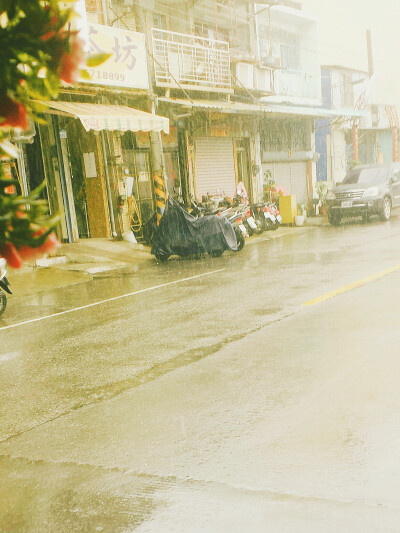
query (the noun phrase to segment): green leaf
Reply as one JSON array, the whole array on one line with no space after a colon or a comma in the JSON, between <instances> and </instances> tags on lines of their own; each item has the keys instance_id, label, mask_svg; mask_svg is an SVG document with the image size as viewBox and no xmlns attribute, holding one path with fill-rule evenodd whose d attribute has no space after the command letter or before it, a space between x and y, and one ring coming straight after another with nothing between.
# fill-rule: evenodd
<instances>
[{"instance_id":1,"label":"green leaf","mask_svg":"<svg viewBox=\"0 0 400 533\"><path fill-rule=\"evenodd\" d=\"M100 65L110 58L112 54L109 54L104 53L100 54L95 54L88 57L86 61L87 66L92 68Z\"/></svg>"},{"instance_id":2,"label":"green leaf","mask_svg":"<svg viewBox=\"0 0 400 533\"><path fill-rule=\"evenodd\" d=\"M44 83L49 93L52 97L56 97L58 95L59 89L59 85L60 83L59 78L56 74L49 70L45 79L44 78Z\"/></svg>"},{"instance_id":3,"label":"green leaf","mask_svg":"<svg viewBox=\"0 0 400 533\"><path fill-rule=\"evenodd\" d=\"M2 150L9 157L14 159L18 158L19 151L17 147L7 140L4 140L0 141L0 155Z\"/></svg>"},{"instance_id":4,"label":"green leaf","mask_svg":"<svg viewBox=\"0 0 400 533\"><path fill-rule=\"evenodd\" d=\"M30 192L29 197L31 199L37 198L40 194L45 188L46 187L46 183L44 179L41 184L38 185L35 189Z\"/></svg>"},{"instance_id":5,"label":"green leaf","mask_svg":"<svg viewBox=\"0 0 400 533\"><path fill-rule=\"evenodd\" d=\"M88 71L84 69L81 69L80 72L80 78L84 80L91 80L91 77Z\"/></svg>"},{"instance_id":6,"label":"green leaf","mask_svg":"<svg viewBox=\"0 0 400 533\"><path fill-rule=\"evenodd\" d=\"M36 100L35 101L31 100L29 102L30 107L34 113L43 113L47 111L48 110L48 106L44 102L40 102Z\"/></svg>"},{"instance_id":7,"label":"green leaf","mask_svg":"<svg viewBox=\"0 0 400 533\"><path fill-rule=\"evenodd\" d=\"M33 98L41 100L44 99L48 99L49 94L46 86L43 79L32 79L27 86L27 91L29 95Z\"/></svg>"},{"instance_id":8,"label":"green leaf","mask_svg":"<svg viewBox=\"0 0 400 533\"><path fill-rule=\"evenodd\" d=\"M12 179L10 179L6 177L2 178L0 178L0 187L7 187L11 185L17 185L19 184L18 180Z\"/></svg>"}]
</instances>

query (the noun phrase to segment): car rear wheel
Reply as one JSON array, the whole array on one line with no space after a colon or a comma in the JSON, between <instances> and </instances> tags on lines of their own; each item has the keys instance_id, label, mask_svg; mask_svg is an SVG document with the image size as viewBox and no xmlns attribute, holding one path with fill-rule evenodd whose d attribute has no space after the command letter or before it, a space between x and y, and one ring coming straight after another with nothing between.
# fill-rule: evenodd
<instances>
[{"instance_id":1,"label":"car rear wheel","mask_svg":"<svg viewBox=\"0 0 400 533\"><path fill-rule=\"evenodd\" d=\"M338 226L340 223L341 219L341 215L337 213L330 213L328 216L328 220L330 224L334 226Z\"/></svg>"},{"instance_id":2,"label":"car rear wheel","mask_svg":"<svg viewBox=\"0 0 400 533\"><path fill-rule=\"evenodd\" d=\"M380 217L382 221L386 221L390 219L391 213L391 201L389 197L385 197L383 201L383 206L380 215Z\"/></svg>"}]
</instances>

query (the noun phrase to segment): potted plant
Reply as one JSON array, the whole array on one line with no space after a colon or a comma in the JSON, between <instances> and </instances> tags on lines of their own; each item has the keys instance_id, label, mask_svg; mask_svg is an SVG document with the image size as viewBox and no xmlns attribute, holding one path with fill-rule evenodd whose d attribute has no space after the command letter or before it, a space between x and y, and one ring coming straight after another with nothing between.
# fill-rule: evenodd
<instances>
[{"instance_id":1,"label":"potted plant","mask_svg":"<svg viewBox=\"0 0 400 533\"><path fill-rule=\"evenodd\" d=\"M331 188L331 184L325 181L320 181L316 183L315 188L319 200L317 206L319 209L319 213L325 216L327 212L326 207L326 202L327 196Z\"/></svg>"},{"instance_id":2,"label":"potted plant","mask_svg":"<svg viewBox=\"0 0 400 533\"><path fill-rule=\"evenodd\" d=\"M297 226L303 226L305 219L305 208L304 204L297 204L297 213L294 218L295 224Z\"/></svg>"},{"instance_id":3,"label":"potted plant","mask_svg":"<svg viewBox=\"0 0 400 533\"><path fill-rule=\"evenodd\" d=\"M275 201L276 195L275 181L270 170L267 169L264 173L264 184L263 197L265 202L271 202Z\"/></svg>"}]
</instances>

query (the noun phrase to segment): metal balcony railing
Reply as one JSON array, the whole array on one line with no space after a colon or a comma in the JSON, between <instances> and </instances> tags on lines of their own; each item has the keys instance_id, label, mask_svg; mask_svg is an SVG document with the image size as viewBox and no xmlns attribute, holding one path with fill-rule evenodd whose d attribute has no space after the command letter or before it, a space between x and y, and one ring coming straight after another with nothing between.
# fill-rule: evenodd
<instances>
[{"instance_id":1,"label":"metal balcony railing","mask_svg":"<svg viewBox=\"0 0 400 533\"><path fill-rule=\"evenodd\" d=\"M181 86L187 89L223 92L232 92L229 47L229 43L222 41L215 40L153 28L152 31L154 62L156 85L160 87L177 88Z\"/></svg>"}]
</instances>

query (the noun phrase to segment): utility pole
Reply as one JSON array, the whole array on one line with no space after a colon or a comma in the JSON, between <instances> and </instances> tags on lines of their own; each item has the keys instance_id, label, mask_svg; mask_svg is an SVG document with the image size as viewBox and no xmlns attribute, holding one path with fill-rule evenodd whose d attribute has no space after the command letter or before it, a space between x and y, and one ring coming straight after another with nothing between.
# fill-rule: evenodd
<instances>
[{"instance_id":1,"label":"utility pole","mask_svg":"<svg viewBox=\"0 0 400 533\"><path fill-rule=\"evenodd\" d=\"M167 197L167 191L165 179L165 168L161 134L160 132L150 131L150 151L151 169L156 199L157 219L158 224L165 210ZM153 90L153 82L155 78L154 71L154 67L149 53L152 49L151 45L150 26L148 17L149 11L141 5L135 5L135 14L141 30L144 33L147 53L148 78L149 88L149 94L151 101L151 110L152 114L156 114L157 110L157 96Z\"/></svg>"},{"instance_id":2,"label":"utility pole","mask_svg":"<svg viewBox=\"0 0 400 533\"><path fill-rule=\"evenodd\" d=\"M368 71L370 80L374 74L373 52L372 51L372 38L371 31L369 28L366 32L367 49L368 61ZM378 109L376 105L371 104L372 124L374 127L378 125Z\"/></svg>"}]
</instances>

